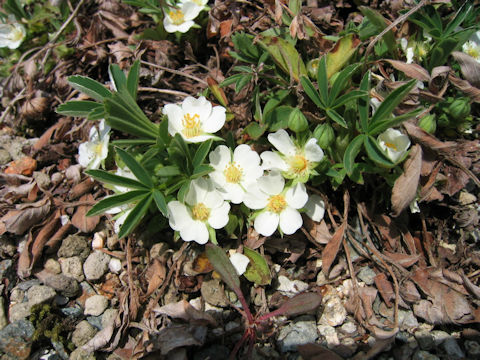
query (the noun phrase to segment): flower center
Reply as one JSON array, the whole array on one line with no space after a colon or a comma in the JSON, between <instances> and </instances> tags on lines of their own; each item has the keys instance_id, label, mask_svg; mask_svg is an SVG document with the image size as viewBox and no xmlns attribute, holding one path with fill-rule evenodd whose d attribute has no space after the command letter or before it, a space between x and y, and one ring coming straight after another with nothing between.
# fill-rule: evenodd
<instances>
[{"instance_id":1,"label":"flower center","mask_svg":"<svg viewBox=\"0 0 480 360\"><path fill-rule=\"evenodd\" d=\"M210 213L210 209L206 207L206 205L202 203L198 203L193 207L192 212L192 216L194 220L197 220L204 221L208 220Z\"/></svg>"},{"instance_id":2,"label":"flower center","mask_svg":"<svg viewBox=\"0 0 480 360\"><path fill-rule=\"evenodd\" d=\"M308 161L304 156L300 155L296 155L291 158L290 159L290 166L294 173L300 174L304 172L307 169L308 165Z\"/></svg>"},{"instance_id":3,"label":"flower center","mask_svg":"<svg viewBox=\"0 0 480 360\"><path fill-rule=\"evenodd\" d=\"M474 46L470 47L469 47L466 53L472 57L478 60L479 58L480 60L480 49L478 47Z\"/></svg>"},{"instance_id":4,"label":"flower center","mask_svg":"<svg viewBox=\"0 0 480 360\"><path fill-rule=\"evenodd\" d=\"M184 128L182 131L183 135L187 138L190 138L198 136L202 133L202 130L200 124L200 117L198 114L194 114L193 116L188 113L183 116L182 124Z\"/></svg>"},{"instance_id":5,"label":"flower center","mask_svg":"<svg viewBox=\"0 0 480 360\"><path fill-rule=\"evenodd\" d=\"M287 206L287 204L284 196L280 194L272 196L268 199L267 209L270 211L278 214L282 212Z\"/></svg>"},{"instance_id":6,"label":"flower center","mask_svg":"<svg viewBox=\"0 0 480 360\"><path fill-rule=\"evenodd\" d=\"M203 0L193 0L193 2L200 6L203 6L202 1Z\"/></svg>"},{"instance_id":7,"label":"flower center","mask_svg":"<svg viewBox=\"0 0 480 360\"><path fill-rule=\"evenodd\" d=\"M234 163L236 162L231 162L230 164L225 167L224 174L226 178L226 181L230 183L239 183L242 177L243 173L242 168Z\"/></svg>"},{"instance_id":8,"label":"flower center","mask_svg":"<svg viewBox=\"0 0 480 360\"><path fill-rule=\"evenodd\" d=\"M16 28L15 27L11 34L11 40L14 41L18 41L22 39L23 38L23 34L21 30Z\"/></svg>"},{"instance_id":9,"label":"flower center","mask_svg":"<svg viewBox=\"0 0 480 360\"><path fill-rule=\"evenodd\" d=\"M94 146L94 152L97 156L101 156L102 154L102 152L103 148L102 143L99 143Z\"/></svg>"},{"instance_id":10,"label":"flower center","mask_svg":"<svg viewBox=\"0 0 480 360\"><path fill-rule=\"evenodd\" d=\"M385 146L395 151L399 151L398 150L397 146L393 143L387 142L383 143L385 144Z\"/></svg>"},{"instance_id":11,"label":"flower center","mask_svg":"<svg viewBox=\"0 0 480 360\"><path fill-rule=\"evenodd\" d=\"M172 21L173 24L177 25L181 25L184 21L184 16L183 12L179 9L174 10L170 11L168 15Z\"/></svg>"}]
</instances>

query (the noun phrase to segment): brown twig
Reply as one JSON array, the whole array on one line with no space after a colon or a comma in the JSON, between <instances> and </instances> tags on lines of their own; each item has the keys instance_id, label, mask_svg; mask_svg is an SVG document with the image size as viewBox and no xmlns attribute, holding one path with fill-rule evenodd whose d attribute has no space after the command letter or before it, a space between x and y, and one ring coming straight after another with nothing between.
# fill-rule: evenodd
<instances>
[{"instance_id":1,"label":"brown twig","mask_svg":"<svg viewBox=\"0 0 480 360\"><path fill-rule=\"evenodd\" d=\"M145 92L154 92L166 94L181 97L187 97L191 95L184 92L173 90L165 89L161 89L149 87L140 87L139 86L138 91Z\"/></svg>"},{"instance_id":2,"label":"brown twig","mask_svg":"<svg viewBox=\"0 0 480 360\"><path fill-rule=\"evenodd\" d=\"M166 67L141 60L141 64L142 64L157 68L161 70L169 72L173 74L189 78L198 82L206 86L208 86L207 82L197 77L177 70L171 69Z\"/></svg>"}]
</instances>

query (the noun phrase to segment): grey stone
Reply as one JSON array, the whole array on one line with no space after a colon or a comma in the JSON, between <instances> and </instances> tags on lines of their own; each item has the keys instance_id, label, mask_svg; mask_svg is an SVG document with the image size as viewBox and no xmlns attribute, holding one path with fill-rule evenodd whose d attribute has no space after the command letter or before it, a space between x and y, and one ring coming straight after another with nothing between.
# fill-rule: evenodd
<instances>
[{"instance_id":1,"label":"grey stone","mask_svg":"<svg viewBox=\"0 0 480 360\"><path fill-rule=\"evenodd\" d=\"M48 286L40 285L34 285L27 291L27 295L28 301L31 306L38 304L47 303L51 301L55 298L56 294L55 290Z\"/></svg>"},{"instance_id":2,"label":"grey stone","mask_svg":"<svg viewBox=\"0 0 480 360\"><path fill-rule=\"evenodd\" d=\"M8 151L2 148L1 150L0 148L0 165L5 165L11 161L12 159Z\"/></svg>"},{"instance_id":3,"label":"grey stone","mask_svg":"<svg viewBox=\"0 0 480 360\"><path fill-rule=\"evenodd\" d=\"M423 329L422 330L416 331L414 334L415 338L417 341L419 345L422 350L429 350L433 348L434 344L434 340L432 335L431 332Z\"/></svg>"},{"instance_id":4,"label":"grey stone","mask_svg":"<svg viewBox=\"0 0 480 360\"><path fill-rule=\"evenodd\" d=\"M366 266L361 268L357 275L357 278L364 282L368 285L373 285L374 283L374 279L376 275L376 273L368 266Z\"/></svg>"},{"instance_id":5,"label":"grey stone","mask_svg":"<svg viewBox=\"0 0 480 360\"><path fill-rule=\"evenodd\" d=\"M78 282L74 279L66 276L62 274L53 274L50 276L46 277L44 281L46 285L47 285L58 291L63 295L67 297L73 297L77 295L80 289Z\"/></svg>"},{"instance_id":6,"label":"grey stone","mask_svg":"<svg viewBox=\"0 0 480 360\"><path fill-rule=\"evenodd\" d=\"M345 323L340 327L341 332L342 332L345 334L351 335L355 333L357 331L357 327L353 322L349 321Z\"/></svg>"},{"instance_id":7,"label":"grey stone","mask_svg":"<svg viewBox=\"0 0 480 360\"><path fill-rule=\"evenodd\" d=\"M0 331L0 351L13 358L22 360L29 358L33 341L32 338L35 330L33 325L29 321L23 320L19 320L8 325Z\"/></svg>"},{"instance_id":8,"label":"grey stone","mask_svg":"<svg viewBox=\"0 0 480 360\"><path fill-rule=\"evenodd\" d=\"M8 323L8 321L5 308L5 300L2 295L1 297L0 295L0 330L4 328Z\"/></svg>"},{"instance_id":9,"label":"grey stone","mask_svg":"<svg viewBox=\"0 0 480 360\"><path fill-rule=\"evenodd\" d=\"M9 259L5 259L7 260L0 261L0 279L8 279L8 290L12 289L15 283L16 278L15 269L13 265L13 260Z\"/></svg>"},{"instance_id":10,"label":"grey stone","mask_svg":"<svg viewBox=\"0 0 480 360\"><path fill-rule=\"evenodd\" d=\"M106 309L102 315L101 323L102 329L106 327L115 321L116 318L119 310L110 308L108 309Z\"/></svg>"},{"instance_id":11,"label":"grey stone","mask_svg":"<svg viewBox=\"0 0 480 360\"><path fill-rule=\"evenodd\" d=\"M335 328L329 325L325 325L321 324L317 328L324 341L322 342L329 348L333 348L339 345L340 343Z\"/></svg>"},{"instance_id":12,"label":"grey stone","mask_svg":"<svg viewBox=\"0 0 480 360\"><path fill-rule=\"evenodd\" d=\"M22 302L24 303L19 303L11 305L9 311L9 320L11 323L17 321L25 319L30 315L30 313L32 305L27 302Z\"/></svg>"},{"instance_id":13,"label":"grey stone","mask_svg":"<svg viewBox=\"0 0 480 360\"><path fill-rule=\"evenodd\" d=\"M83 320L76 325L75 329L72 334L72 342L78 347L80 347L87 343L97 332L97 330L90 324L85 320Z\"/></svg>"},{"instance_id":14,"label":"grey stone","mask_svg":"<svg viewBox=\"0 0 480 360\"><path fill-rule=\"evenodd\" d=\"M69 357L65 350L63 343L59 341L51 340L51 342L55 350L59 357L63 360L68 360L69 358ZM49 358L48 360L50 360Z\"/></svg>"},{"instance_id":15,"label":"grey stone","mask_svg":"<svg viewBox=\"0 0 480 360\"><path fill-rule=\"evenodd\" d=\"M56 305L62 306L66 305L68 303L69 299L66 297L62 295L56 295L54 300Z\"/></svg>"},{"instance_id":16,"label":"grey stone","mask_svg":"<svg viewBox=\"0 0 480 360\"><path fill-rule=\"evenodd\" d=\"M41 282L37 279L31 279L33 280L24 281L18 284L17 284L16 288L17 288L23 291L26 291L31 287L35 285L39 285L40 283Z\"/></svg>"},{"instance_id":17,"label":"grey stone","mask_svg":"<svg viewBox=\"0 0 480 360\"><path fill-rule=\"evenodd\" d=\"M17 287L16 287L11 291L10 296L10 304L15 303L19 303L23 302L27 300L25 295L25 291L20 289Z\"/></svg>"},{"instance_id":18,"label":"grey stone","mask_svg":"<svg viewBox=\"0 0 480 360\"><path fill-rule=\"evenodd\" d=\"M297 321L291 323L282 329L279 334L277 340L281 352L295 351L298 345L301 345L315 342L318 337L317 327L315 321Z\"/></svg>"},{"instance_id":19,"label":"grey stone","mask_svg":"<svg viewBox=\"0 0 480 360\"><path fill-rule=\"evenodd\" d=\"M395 360L407 360L411 359L415 349L410 346L408 345L410 344L404 344L401 346L397 346L393 348L393 353Z\"/></svg>"},{"instance_id":20,"label":"grey stone","mask_svg":"<svg viewBox=\"0 0 480 360\"><path fill-rule=\"evenodd\" d=\"M419 324L417 319L412 310L409 311L399 310L399 322L402 328L407 329L418 328Z\"/></svg>"},{"instance_id":21,"label":"grey stone","mask_svg":"<svg viewBox=\"0 0 480 360\"><path fill-rule=\"evenodd\" d=\"M70 360L96 360L96 358L94 354L92 353L90 353L80 347L71 352L70 355Z\"/></svg>"},{"instance_id":22,"label":"grey stone","mask_svg":"<svg viewBox=\"0 0 480 360\"><path fill-rule=\"evenodd\" d=\"M38 186L42 189L48 189L51 183L50 178L50 176L42 172L37 171L33 171L33 176Z\"/></svg>"},{"instance_id":23,"label":"grey stone","mask_svg":"<svg viewBox=\"0 0 480 360\"><path fill-rule=\"evenodd\" d=\"M480 345L478 342L471 340L467 340L464 342L464 346L466 350L468 355L472 358L476 359L480 358Z\"/></svg>"},{"instance_id":24,"label":"grey stone","mask_svg":"<svg viewBox=\"0 0 480 360\"><path fill-rule=\"evenodd\" d=\"M108 299L105 297L101 295L95 295L86 299L85 303L85 307L84 314L87 315L98 316L102 314L108 306Z\"/></svg>"},{"instance_id":25,"label":"grey stone","mask_svg":"<svg viewBox=\"0 0 480 360\"><path fill-rule=\"evenodd\" d=\"M357 350L358 349L358 345L357 344L353 338L345 338L341 340L340 345L335 347L334 349L335 353L336 353L346 359L351 359Z\"/></svg>"},{"instance_id":26,"label":"grey stone","mask_svg":"<svg viewBox=\"0 0 480 360\"><path fill-rule=\"evenodd\" d=\"M218 279L211 279L213 280L203 281L201 288L201 292L202 296L206 302L214 306L226 307L228 304L226 297L224 293L223 287Z\"/></svg>"},{"instance_id":27,"label":"grey stone","mask_svg":"<svg viewBox=\"0 0 480 360\"><path fill-rule=\"evenodd\" d=\"M92 326L99 330L102 330L102 320L101 322L102 316L87 316L86 319Z\"/></svg>"},{"instance_id":28,"label":"grey stone","mask_svg":"<svg viewBox=\"0 0 480 360\"><path fill-rule=\"evenodd\" d=\"M439 357L428 352L423 350L420 350L416 352L413 357L413 360L440 360Z\"/></svg>"},{"instance_id":29,"label":"grey stone","mask_svg":"<svg viewBox=\"0 0 480 360\"><path fill-rule=\"evenodd\" d=\"M444 331L440 330L434 330L430 332L432 336L435 344L435 346L439 346L441 344L446 340L451 337L451 335Z\"/></svg>"},{"instance_id":30,"label":"grey stone","mask_svg":"<svg viewBox=\"0 0 480 360\"><path fill-rule=\"evenodd\" d=\"M449 337L443 341L442 345L444 349L447 354L449 359L455 360L456 359L463 359L465 356L464 352L461 349L456 340L452 337Z\"/></svg>"},{"instance_id":31,"label":"grey stone","mask_svg":"<svg viewBox=\"0 0 480 360\"><path fill-rule=\"evenodd\" d=\"M44 269L52 273L53 274L60 274L61 272L61 267L58 261L52 258L48 258L44 265Z\"/></svg>"},{"instance_id":32,"label":"grey stone","mask_svg":"<svg viewBox=\"0 0 480 360\"><path fill-rule=\"evenodd\" d=\"M334 326L338 326L344 323L346 318L347 314L346 310L342 303L341 299L337 296L333 296L325 303L322 314L319 321L319 324Z\"/></svg>"},{"instance_id":33,"label":"grey stone","mask_svg":"<svg viewBox=\"0 0 480 360\"><path fill-rule=\"evenodd\" d=\"M62 273L68 277L73 278L79 282L81 282L85 279L83 271L83 264L82 259L78 256L75 256L67 258L61 258L58 260L60 264Z\"/></svg>"},{"instance_id":34,"label":"grey stone","mask_svg":"<svg viewBox=\"0 0 480 360\"><path fill-rule=\"evenodd\" d=\"M83 314L83 309L79 307L66 307L68 308L63 308L59 310L66 316L71 316L75 318L78 318L82 316Z\"/></svg>"},{"instance_id":35,"label":"grey stone","mask_svg":"<svg viewBox=\"0 0 480 360\"><path fill-rule=\"evenodd\" d=\"M69 235L63 240L61 245L56 255L60 258L66 258L74 256L80 256L83 260L87 257L90 251L87 240L85 237L77 235Z\"/></svg>"},{"instance_id":36,"label":"grey stone","mask_svg":"<svg viewBox=\"0 0 480 360\"><path fill-rule=\"evenodd\" d=\"M108 268L108 264L110 260L110 256L100 251L95 251L88 256L83 266L84 273L87 280L94 281L101 279L103 275L107 272Z\"/></svg>"}]
</instances>

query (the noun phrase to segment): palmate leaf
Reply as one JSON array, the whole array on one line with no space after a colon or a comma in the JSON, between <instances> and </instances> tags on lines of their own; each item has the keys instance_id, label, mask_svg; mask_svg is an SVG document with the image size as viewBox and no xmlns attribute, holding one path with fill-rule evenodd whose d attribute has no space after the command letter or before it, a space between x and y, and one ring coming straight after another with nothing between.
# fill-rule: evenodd
<instances>
[{"instance_id":1,"label":"palmate leaf","mask_svg":"<svg viewBox=\"0 0 480 360\"><path fill-rule=\"evenodd\" d=\"M91 101L69 101L63 104L62 104L57 107L56 112L63 115L75 117L86 117L93 111L97 109L103 109L103 104Z\"/></svg>"},{"instance_id":2,"label":"palmate leaf","mask_svg":"<svg viewBox=\"0 0 480 360\"><path fill-rule=\"evenodd\" d=\"M341 96L334 101L330 108L335 109L343 105L349 101L368 95L369 94L365 91L359 90L352 90Z\"/></svg>"},{"instance_id":3,"label":"palmate leaf","mask_svg":"<svg viewBox=\"0 0 480 360\"><path fill-rule=\"evenodd\" d=\"M125 164L132 172L135 176L145 187L149 188L153 188L153 182L151 177L148 173L134 157L124 150L120 148L116 148L115 150Z\"/></svg>"},{"instance_id":4,"label":"palmate leaf","mask_svg":"<svg viewBox=\"0 0 480 360\"><path fill-rule=\"evenodd\" d=\"M86 174L104 183L114 185L125 187L131 189L146 190L150 190L150 189L137 180L113 174L109 172L102 170L93 169L85 171Z\"/></svg>"},{"instance_id":5,"label":"palmate leaf","mask_svg":"<svg viewBox=\"0 0 480 360\"><path fill-rule=\"evenodd\" d=\"M120 229L118 236L120 239L130 234L140 222L144 217L147 212L150 205L153 199L152 193L150 193L137 203L137 204L129 213Z\"/></svg>"},{"instance_id":6,"label":"palmate leaf","mask_svg":"<svg viewBox=\"0 0 480 360\"><path fill-rule=\"evenodd\" d=\"M345 128L348 128L348 126L346 122L342 116L339 113L332 109L327 109L326 112L327 116L338 124Z\"/></svg>"},{"instance_id":7,"label":"palmate leaf","mask_svg":"<svg viewBox=\"0 0 480 360\"><path fill-rule=\"evenodd\" d=\"M74 88L88 95L94 99L99 101L103 101L104 99L112 96L112 93L102 84L90 78L83 76L70 76L68 79L69 84Z\"/></svg>"},{"instance_id":8,"label":"palmate leaf","mask_svg":"<svg viewBox=\"0 0 480 360\"><path fill-rule=\"evenodd\" d=\"M144 197L149 194L149 190L133 190L127 192L115 195L109 196L101 200L97 203L88 211L87 216L93 216L104 213L106 210L126 204L134 202Z\"/></svg>"}]
</instances>

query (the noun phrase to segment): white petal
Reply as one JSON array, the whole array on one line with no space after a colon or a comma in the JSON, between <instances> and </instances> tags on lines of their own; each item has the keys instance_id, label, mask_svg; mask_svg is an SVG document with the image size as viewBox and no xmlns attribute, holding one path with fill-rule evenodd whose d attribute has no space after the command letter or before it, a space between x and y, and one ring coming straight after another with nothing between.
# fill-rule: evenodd
<instances>
[{"instance_id":1,"label":"white petal","mask_svg":"<svg viewBox=\"0 0 480 360\"><path fill-rule=\"evenodd\" d=\"M184 2L182 8L181 8L184 15L184 19L187 20L192 20L196 18L199 14L203 8L203 7L197 5L196 3L192 2Z\"/></svg>"},{"instance_id":2,"label":"white petal","mask_svg":"<svg viewBox=\"0 0 480 360\"><path fill-rule=\"evenodd\" d=\"M273 234L277 228L279 223L279 215L268 211L266 211L261 213L255 218L254 225L255 230L260 234L264 236L269 236Z\"/></svg>"},{"instance_id":3,"label":"white petal","mask_svg":"<svg viewBox=\"0 0 480 360\"><path fill-rule=\"evenodd\" d=\"M180 230L180 234L181 238L185 241L194 241L200 244L204 244L208 242L209 234L207 229L206 224L200 221L193 221L189 226L185 227Z\"/></svg>"},{"instance_id":4,"label":"white petal","mask_svg":"<svg viewBox=\"0 0 480 360\"><path fill-rule=\"evenodd\" d=\"M283 191L284 185L285 185L285 181L282 175L277 171L271 171L270 174L262 176L257 182L260 190L267 194L272 195L276 195Z\"/></svg>"},{"instance_id":5,"label":"white petal","mask_svg":"<svg viewBox=\"0 0 480 360\"><path fill-rule=\"evenodd\" d=\"M266 207L268 203L268 195L261 191L258 184L254 183L248 188L246 193L244 196L243 202L247 207L251 209L256 210L262 209Z\"/></svg>"},{"instance_id":6,"label":"white petal","mask_svg":"<svg viewBox=\"0 0 480 360\"><path fill-rule=\"evenodd\" d=\"M268 134L268 138L269 142L279 151L283 154L289 156L294 156L297 150L293 142L288 134L285 130L281 129L276 132Z\"/></svg>"},{"instance_id":7,"label":"white petal","mask_svg":"<svg viewBox=\"0 0 480 360\"><path fill-rule=\"evenodd\" d=\"M234 267L236 271L239 276L243 274L245 272L250 261L250 259L246 256L242 254L238 253L235 253L230 256L230 261Z\"/></svg>"},{"instance_id":8,"label":"white petal","mask_svg":"<svg viewBox=\"0 0 480 360\"><path fill-rule=\"evenodd\" d=\"M226 202L223 202L221 206L211 210L210 217L209 216L208 222L212 228L217 229L218 229L222 228L228 224L229 218L230 204Z\"/></svg>"},{"instance_id":9,"label":"white petal","mask_svg":"<svg viewBox=\"0 0 480 360\"><path fill-rule=\"evenodd\" d=\"M231 162L231 152L229 148L227 146L223 145L218 145L211 153L210 151L209 157L210 165L216 169L217 169L223 172L225 168L226 165Z\"/></svg>"},{"instance_id":10,"label":"white petal","mask_svg":"<svg viewBox=\"0 0 480 360\"><path fill-rule=\"evenodd\" d=\"M297 183L295 186L288 189L285 195L286 200L288 205L293 208L295 209L299 209L303 207L305 207L304 206L308 200L308 195L306 191L305 185L302 183Z\"/></svg>"},{"instance_id":11,"label":"white petal","mask_svg":"<svg viewBox=\"0 0 480 360\"><path fill-rule=\"evenodd\" d=\"M205 121L209 117L211 113L212 107L211 103L203 96L202 96L197 99L191 96L189 96L183 100L182 105L182 109L185 114L190 114L191 116L198 115L201 122Z\"/></svg>"},{"instance_id":12,"label":"white petal","mask_svg":"<svg viewBox=\"0 0 480 360\"><path fill-rule=\"evenodd\" d=\"M169 216L169 224L172 229L178 231L185 227L188 227L193 221L185 205L177 201L170 201L167 205Z\"/></svg>"},{"instance_id":13,"label":"white petal","mask_svg":"<svg viewBox=\"0 0 480 360\"><path fill-rule=\"evenodd\" d=\"M294 233L301 227L303 222L300 213L296 210L290 207L288 207L280 213L280 228L284 234L289 235Z\"/></svg>"},{"instance_id":14,"label":"white petal","mask_svg":"<svg viewBox=\"0 0 480 360\"><path fill-rule=\"evenodd\" d=\"M288 171L289 167L287 163L278 155L278 153L270 151L264 151L260 156L263 162L262 164L262 168L266 170L279 169L277 170L284 171Z\"/></svg>"},{"instance_id":15,"label":"white petal","mask_svg":"<svg viewBox=\"0 0 480 360\"><path fill-rule=\"evenodd\" d=\"M199 203L203 203L207 194L209 190L209 183L203 178L197 178L190 183L190 188L185 197L185 202L191 206L193 206Z\"/></svg>"},{"instance_id":16,"label":"white petal","mask_svg":"<svg viewBox=\"0 0 480 360\"><path fill-rule=\"evenodd\" d=\"M200 135L195 137L187 138L182 134L182 136L187 143L198 143L203 142L209 139L214 138L214 137L215 136L206 134L204 135Z\"/></svg>"},{"instance_id":17,"label":"white petal","mask_svg":"<svg viewBox=\"0 0 480 360\"><path fill-rule=\"evenodd\" d=\"M314 138L310 138L312 139L309 139L305 146L305 156L307 160L313 162L317 162L321 161L324 155L323 151L317 143L317 140Z\"/></svg>"},{"instance_id":18,"label":"white petal","mask_svg":"<svg viewBox=\"0 0 480 360\"><path fill-rule=\"evenodd\" d=\"M99 135L102 140L105 136L107 136L111 129L109 125L106 123L104 119L102 119L99 124Z\"/></svg>"},{"instance_id":19,"label":"white petal","mask_svg":"<svg viewBox=\"0 0 480 360\"><path fill-rule=\"evenodd\" d=\"M218 131L223 127L226 120L226 113L225 115L226 110L224 107L220 106L215 106L211 112L211 114L203 123L203 128L205 132L210 133L214 133Z\"/></svg>"},{"instance_id":20,"label":"white petal","mask_svg":"<svg viewBox=\"0 0 480 360\"><path fill-rule=\"evenodd\" d=\"M238 184L227 183L223 186L224 192L225 190L224 199L228 200L235 204L240 204L243 200L245 196L245 192L243 188Z\"/></svg>"},{"instance_id":21,"label":"white petal","mask_svg":"<svg viewBox=\"0 0 480 360\"><path fill-rule=\"evenodd\" d=\"M86 143L81 143L79 146L79 155L78 162L82 167L87 168L94 157L94 153L91 150L88 142L84 142Z\"/></svg>"},{"instance_id":22,"label":"white petal","mask_svg":"<svg viewBox=\"0 0 480 360\"><path fill-rule=\"evenodd\" d=\"M306 213L312 220L318 222L322 220L324 216L325 210L325 204L321 197L317 195L311 195L305 205Z\"/></svg>"},{"instance_id":23,"label":"white petal","mask_svg":"<svg viewBox=\"0 0 480 360\"><path fill-rule=\"evenodd\" d=\"M223 201L223 196L217 190L209 189L210 190L206 193L204 198L202 202L209 208L212 209L217 208L223 204L224 200Z\"/></svg>"},{"instance_id":24,"label":"white petal","mask_svg":"<svg viewBox=\"0 0 480 360\"><path fill-rule=\"evenodd\" d=\"M184 115L181 107L175 104L168 104L164 106L163 111L162 111L164 115L167 115L168 119L168 130L169 134L173 136L177 133L182 131L183 127L182 120Z\"/></svg>"}]
</instances>

